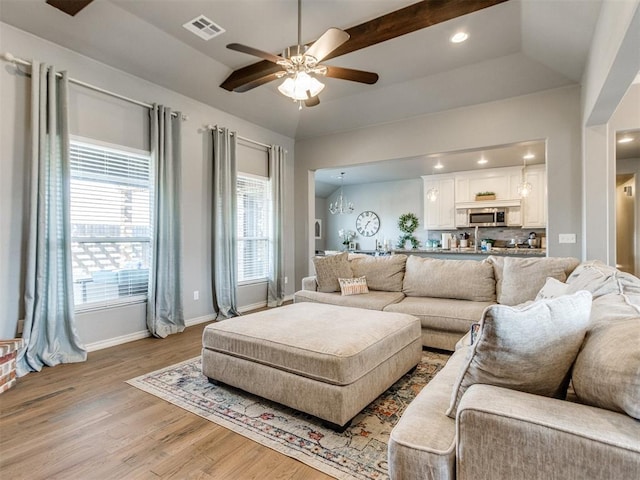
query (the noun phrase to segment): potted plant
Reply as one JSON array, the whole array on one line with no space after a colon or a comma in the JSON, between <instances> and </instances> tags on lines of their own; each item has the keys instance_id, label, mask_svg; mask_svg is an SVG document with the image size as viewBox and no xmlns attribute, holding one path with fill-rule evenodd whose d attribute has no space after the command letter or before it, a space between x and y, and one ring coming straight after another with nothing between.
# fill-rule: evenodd
<instances>
[{"instance_id":1,"label":"potted plant","mask_svg":"<svg viewBox=\"0 0 640 480\"><path fill-rule=\"evenodd\" d=\"M495 192L489 191L485 191L487 192L480 192L476 193L475 200L478 201L491 200L495 200L496 196Z\"/></svg>"}]
</instances>

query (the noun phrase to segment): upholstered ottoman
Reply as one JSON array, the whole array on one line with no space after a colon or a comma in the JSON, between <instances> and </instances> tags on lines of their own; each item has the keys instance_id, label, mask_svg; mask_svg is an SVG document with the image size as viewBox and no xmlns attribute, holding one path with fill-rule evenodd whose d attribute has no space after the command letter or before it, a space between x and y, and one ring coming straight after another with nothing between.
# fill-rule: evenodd
<instances>
[{"instance_id":1,"label":"upholstered ottoman","mask_svg":"<svg viewBox=\"0 0 640 480\"><path fill-rule=\"evenodd\" d=\"M230 385L323 419L337 428L346 426L355 415L420 362L422 348L420 323L417 318L409 315L322 304L301 303L268 310L208 325L203 334L202 367L204 374L211 380Z\"/></svg>"}]
</instances>

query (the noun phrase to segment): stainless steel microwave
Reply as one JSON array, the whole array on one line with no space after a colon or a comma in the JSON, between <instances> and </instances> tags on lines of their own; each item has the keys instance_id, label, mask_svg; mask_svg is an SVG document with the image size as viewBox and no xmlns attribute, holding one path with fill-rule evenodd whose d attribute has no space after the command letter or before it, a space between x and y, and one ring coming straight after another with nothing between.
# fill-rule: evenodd
<instances>
[{"instance_id":1,"label":"stainless steel microwave","mask_svg":"<svg viewBox=\"0 0 640 480\"><path fill-rule=\"evenodd\" d=\"M475 208L468 210L469 220L469 226L490 227L495 227L506 226L506 220L507 208Z\"/></svg>"}]
</instances>

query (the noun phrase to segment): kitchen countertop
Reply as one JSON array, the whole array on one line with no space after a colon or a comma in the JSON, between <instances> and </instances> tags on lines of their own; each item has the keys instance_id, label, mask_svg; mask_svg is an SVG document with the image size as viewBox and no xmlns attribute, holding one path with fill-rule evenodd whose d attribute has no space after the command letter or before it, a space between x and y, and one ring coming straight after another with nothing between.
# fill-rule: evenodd
<instances>
[{"instance_id":1,"label":"kitchen countertop","mask_svg":"<svg viewBox=\"0 0 640 480\"><path fill-rule=\"evenodd\" d=\"M392 253L406 254L430 254L455 255L480 255L487 256L491 255L504 256L525 256L542 257L546 256L546 249L532 248L502 248L496 247L491 249L491 251L485 251L475 250L472 248L460 248L448 249L436 248L414 249L396 249L392 250Z\"/></svg>"}]
</instances>

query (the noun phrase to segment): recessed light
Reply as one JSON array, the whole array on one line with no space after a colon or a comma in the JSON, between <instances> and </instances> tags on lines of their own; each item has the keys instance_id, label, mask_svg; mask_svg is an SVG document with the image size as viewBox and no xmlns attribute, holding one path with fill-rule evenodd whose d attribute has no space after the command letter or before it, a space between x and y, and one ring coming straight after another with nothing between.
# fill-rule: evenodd
<instances>
[{"instance_id":1,"label":"recessed light","mask_svg":"<svg viewBox=\"0 0 640 480\"><path fill-rule=\"evenodd\" d=\"M488 163L488 160L485 158L484 157L480 158L477 162L478 164L483 165Z\"/></svg>"},{"instance_id":2,"label":"recessed light","mask_svg":"<svg viewBox=\"0 0 640 480\"><path fill-rule=\"evenodd\" d=\"M627 135L626 135L618 140L619 141L617 142L621 144L628 143L632 142L634 139L635 138Z\"/></svg>"},{"instance_id":3,"label":"recessed light","mask_svg":"<svg viewBox=\"0 0 640 480\"><path fill-rule=\"evenodd\" d=\"M535 157L535 155L531 153L528 153L523 156L523 159L527 160L534 159Z\"/></svg>"},{"instance_id":4,"label":"recessed light","mask_svg":"<svg viewBox=\"0 0 640 480\"><path fill-rule=\"evenodd\" d=\"M467 40L469 36L466 32L459 32L450 37L450 41L453 43L461 43Z\"/></svg>"},{"instance_id":5,"label":"recessed light","mask_svg":"<svg viewBox=\"0 0 640 480\"><path fill-rule=\"evenodd\" d=\"M444 166L439 159L438 162L434 167L436 169L442 169Z\"/></svg>"}]
</instances>

